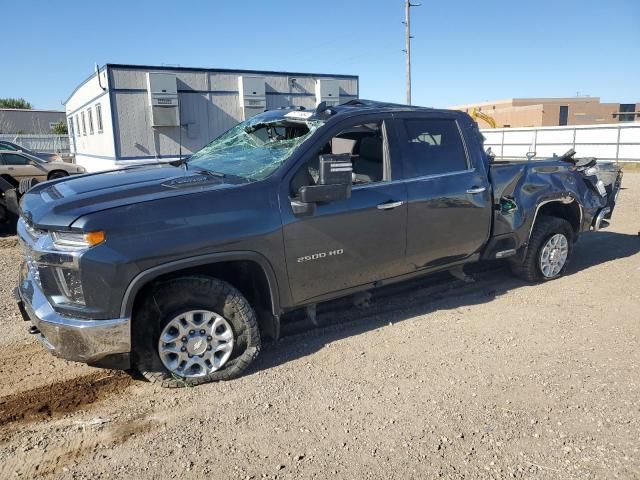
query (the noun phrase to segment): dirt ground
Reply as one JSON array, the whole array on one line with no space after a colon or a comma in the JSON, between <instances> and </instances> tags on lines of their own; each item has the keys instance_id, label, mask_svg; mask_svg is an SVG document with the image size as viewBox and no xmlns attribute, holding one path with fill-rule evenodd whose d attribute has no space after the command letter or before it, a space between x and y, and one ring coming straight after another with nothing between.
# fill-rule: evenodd
<instances>
[{"instance_id":1,"label":"dirt ground","mask_svg":"<svg viewBox=\"0 0 640 480\"><path fill-rule=\"evenodd\" d=\"M465 284L444 274L376 292L369 308L352 308L345 301L324 306L320 317L327 325L315 329L293 316L284 325L285 338L267 345L251 371L239 380L179 390L164 390L119 372L100 370L59 360L47 354L27 331L11 298L20 257L14 236L0 236L0 478L236 478L240 479L357 478L640 478L640 172L628 172L610 230L581 237L567 276L542 285L527 285L513 278L502 264L490 265L475 274L476 284Z\"/></svg>"}]
</instances>

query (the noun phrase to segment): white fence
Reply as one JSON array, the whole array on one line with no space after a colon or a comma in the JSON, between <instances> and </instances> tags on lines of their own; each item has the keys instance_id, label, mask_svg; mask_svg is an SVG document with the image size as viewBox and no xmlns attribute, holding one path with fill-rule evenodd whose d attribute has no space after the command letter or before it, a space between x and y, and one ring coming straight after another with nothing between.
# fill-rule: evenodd
<instances>
[{"instance_id":1,"label":"white fence","mask_svg":"<svg viewBox=\"0 0 640 480\"><path fill-rule=\"evenodd\" d=\"M69 141L69 137L65 135L40 134L0 134L0 140L6 140L20 145L30 150L38 152L70 154Z\"/></svg>"},{"instance_id":2,"label":"white fence","mask_svg":"<svg viewBox=\"0 0 640 480\"><path fill-rule=\"evenodd\" d=\"M559 155L572 148L576 151L578 157L596 157L600 160L626 162L640 162L640 122L629 123L577 126L481 129L485 139L485 148L490 147L498 159L505 159L512 160L525 159L527 152L536 152L536 158L551 157L554 153Z\"/></svg>"}]
</instances>

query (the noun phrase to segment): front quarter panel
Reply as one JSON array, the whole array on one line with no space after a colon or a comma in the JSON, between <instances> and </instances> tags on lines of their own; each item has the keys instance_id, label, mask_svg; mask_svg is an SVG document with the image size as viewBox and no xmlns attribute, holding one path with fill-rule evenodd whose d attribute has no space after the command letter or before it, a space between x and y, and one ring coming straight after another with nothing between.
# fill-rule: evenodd
<instances>
[{"instance_id":1,"label":"front quarter panel","mask_svg":"<svg viewBox=\"0 0 640 480\"><path fill-rule=\"evenodd\" d=\"M106 231L106 242L88 252L82 261L82 280L87 289L87 303L105 312L105 318L118 315L128 286L138 274L158 266L190 258L222 253L243 251L254 252L269 260L279 286L286 285L286 272L281 268L284 264L281 225L275 190L269 181L231 187L223 190L204 192L136 204L95 213L79 219L72 226L86 231L101 230Z\"/></svg>"}]
</instances>

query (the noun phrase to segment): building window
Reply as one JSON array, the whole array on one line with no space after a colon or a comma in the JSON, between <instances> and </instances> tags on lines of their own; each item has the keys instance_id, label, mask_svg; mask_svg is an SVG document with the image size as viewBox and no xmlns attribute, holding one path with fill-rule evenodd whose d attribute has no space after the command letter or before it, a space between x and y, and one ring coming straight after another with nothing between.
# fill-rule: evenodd
<instances>
[{"instance_id":1,"label":"building window","mask_svg":"<svg viewBox=\"0 0 640 480\"><path fill-rule=\"evenodd\" d=\"M558 126L563 126L568 124L568 106L560 106L559 109L559 121Z\"/></svg>"},{"instance_id":2,"label":"building window","mask_svg":"<svg viewBox=\"0 0 640 480\"><path fill-rule=\"evenodd\" d=\"M103 129L103 125L101 108L101 104L97 103L95 107L96 113L97 129L98 133L102 133Z\"/></svg>"},{"instance_id":3,"label":"building window","mask_svg":"<svg viewBox=\"0 0 640 480\"><path fill-rule=\"evenodd\" d=\"M73 137L75 133L73 118L74 117L69 117L68 120L68 125L69 133L70 137Z\"/></svg>"},{"instance_id":4,"label":"building window","mask_svg":"<svg viewBox=\"0 0 640 480\"><path fill-rule=\"evenodd\" d=\"M636 104L620 104L618 118L619 122L629 122L634 121L635 117L635 110Z\"/></svg>"},{"instance_id":5,"label":"building window","mask_svg":"<svg viewBox=\"0 0 640 480\"><path fill-rule=\"evenodd\" d=\"M83 137L87 135L86 123L85 118L85 111L81 112L82 133Z\"/></svg>"},{"instance_id":6,"label":"building window","mask_svg":"<svg viewBox=\"0 0 640 480\"><path fill-rule=\"evenodd\" d=\"M91 106L87 109L87 113L89 128L89 134L92 135L94 134L93 118Z\"/></svg>"}]
</instances>

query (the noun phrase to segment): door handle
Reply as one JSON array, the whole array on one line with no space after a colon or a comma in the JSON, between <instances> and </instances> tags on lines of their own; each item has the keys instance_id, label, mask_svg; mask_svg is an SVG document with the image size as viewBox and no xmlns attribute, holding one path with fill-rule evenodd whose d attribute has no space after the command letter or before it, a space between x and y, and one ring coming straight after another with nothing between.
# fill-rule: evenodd
<instances>
[{"instance_id":1,"label":"door handle","mask_svg":"<svg viewBox=\"0 0 640 480\"><path fill-rule=\"evenodd\" d=\"M481 187L473 187L466 190L466 193L471 194L476 194L484 192L486 189L487 188L483 186Z\"/></svg>"},{"instance_id":2,"label":"door handle","mask_svg":"<svg viewBox=\"0 0 640 480\"><path fill-rule=\"evenodd\" d=\"M390 202L379 204L376 209L383 210L387 210L396 208L404 204L404 201L398 201L394 202Z\"/></svg>"}]
</instances>

